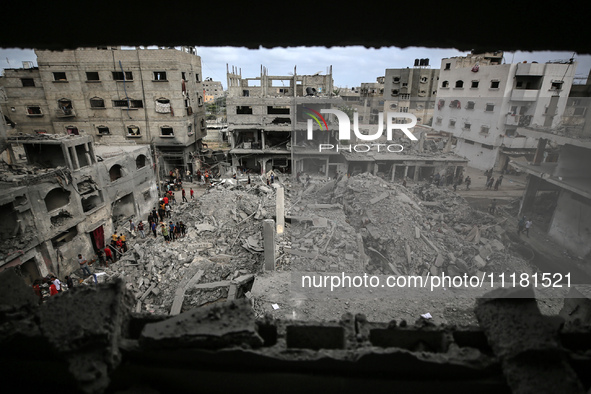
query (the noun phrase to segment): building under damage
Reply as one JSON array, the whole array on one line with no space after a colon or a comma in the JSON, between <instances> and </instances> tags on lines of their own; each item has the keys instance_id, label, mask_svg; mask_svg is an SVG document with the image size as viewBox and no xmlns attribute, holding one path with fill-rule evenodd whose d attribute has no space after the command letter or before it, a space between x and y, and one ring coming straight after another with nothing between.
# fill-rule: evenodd
<instances>
[{"instance_id":1,"label":"building under damage","mask_svg":"<svg viewBox=\"0 0 591 394\"><path fill-rule=\"evenodd\" d=\"M0 215L3 219L1 225L0 270L15 266L19 267L28 282L51 273L63 277L78 269L77 254L91 258L100 249L104 248L118 223L132 217L145 217L157 200L157 194L154 168L149 146L145 145L106 146L94 144L90 136L55 136L45 135L10 138L0 176ZM15 159L14 146L20 146L22 153L17 156L22 160Z\"/></svg>"},{"instance_id":2,"label":"building under damage","mask_svg":"<svg viewBox=\"0 0 591 394\"><path fill-rule=\"evenodd\" d=\"M199 164L199 153L202 147L201 141L206 132L201 66L201 60L193 47L148 49L143 47L125 49L119 46L57 51L36 50L38 67L4 69L4 76L0 78L0 104L9 126L8 135L29 134L88 135L96 143L113 145L130 144L147 144L156 149L157 163L164 174L175 168L194 170Z\"/></svg>"}]
</instances>

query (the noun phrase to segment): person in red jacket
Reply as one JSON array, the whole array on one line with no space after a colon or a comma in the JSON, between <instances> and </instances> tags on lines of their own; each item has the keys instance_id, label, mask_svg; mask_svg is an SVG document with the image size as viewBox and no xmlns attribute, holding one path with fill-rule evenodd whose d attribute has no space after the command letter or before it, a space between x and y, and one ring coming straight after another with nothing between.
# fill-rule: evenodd
<instances>
[{"instance_id":1,"label":"person in red jacket","mask_svg":"<svg viewBox=\"0 0 591 394\"><path fill-rule=\"evenodd\" d=\"M103 250L105 251L106 261L111 260L111 261L114 265L115 261L113 255L113 254L110 247L108 246Z\"/></svg>"},{"instance_id":2,"label":"person in red jacket","mask_svg":"<svg viewBox=\"0 0 591 394\"><path fill-rule=\"evenodd\" d=\"M55 296L53 295L59 294L59 293L54 283L53 282L49 282L51 283L49 287L50 291L50 296Z\"/></svg>"}]
</instances>

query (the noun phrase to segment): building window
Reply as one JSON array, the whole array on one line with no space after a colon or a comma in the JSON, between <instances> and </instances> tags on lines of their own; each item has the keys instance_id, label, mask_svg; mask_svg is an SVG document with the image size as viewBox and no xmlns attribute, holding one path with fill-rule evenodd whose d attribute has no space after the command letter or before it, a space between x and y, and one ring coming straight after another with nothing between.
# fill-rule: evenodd
<instances>
[{"instance_id":1,"label":"building window","mask_svg":"<svg viewBox=\"0 0 591 394\"><path fill-rule=\"evenodd\" d=\"M404 113L408 113L409 107L400 107L400 112Z\"/></svg>"},{"instance_id":2,"label":"building window","mask_svg":"<svg viewBox=\"0 0 591 394\"><path fill-rule=\"evenodd\" d=\"M444 69L446 70L450 70L451 68L451 63L447 63L446 62L445 67Z\"/></svg>"},{"instance_id":3,"label":"building window","mask_svg":"<svg viewBox=\"0 0 591 394\"><path fill-rule=\"evenodd\" d=\"M127 136L133 137L140 136L140 131L139 127L135 126L136 125L132 125L127 127Z\"/></svg>"},{"instance_id":4,"label":"building window","mask_svg":"<svg viewBox=\"0 0 591 394\"><path fill-rule=\"evenodd\" d=\"M450 102L449 107L455 109L461 109L461 104L459 100L453 100L451 101Z\"/></svg>"},{"instance_id":5,"label":"building window","mask_svg":"<svg viewBox=\"0 0 591 394\"><path fill-rule=\"evenodd\" d=\"M408 86L408 83L404 82L405 83L402 83L403 88L404 87Z\"/></svg>"},{"instance_id":6,"label":"building window","mask_svg":"<svg viewBox=\"0 0 591 394\"><path fill-rule=\"evenodd\" d=\"M410 98L410 94L400 94L400 99L403 100L409 100Z\"/></svg>"},{"instance_id":7,"label":"building window","mask_svg":"<svg viewBox=\"0 0 591 394\"><path fill-rule=\"evenodd\" d=\"M118 81L131 81L133 80L133 76L132 72L128 71L124 72L117 71L113 71L112 74L113 80Z\"/></svg>"},{"instance_id":8,"label":"building window","mask_svg":"<svg viewBox=\"0 0 591 394\"><path fill-rule=\"evenodd\" d=\"M551 84L551 90L560 90L562 89L563 81L553 81Z\"/></svg>"},{"instance_id":9,"label":"building window","mask_svg":"<svg viewBox=\"0 0 591 394\"><path fill-rule=\"evenodd\" d=\"M206 128L206 123L204 118L203 117L200 121L200 126L202 130Z\"/></svg>"},{"instance_id":10,"label":"building window","mask_svg":"<svg viewBox=\"0 0 591 394\"><path fill-rule=\"evenodd\" d=\"M186 80L186 74L185 72L181 72L181 76L182 80Z\"/></svg>"},{"instance_id":11,"label":"building window","mask_svg":"<svg viewBox=\"0 0 591 394\"><path fill-rule=\"evenodd\" d=\"M153 80L156 81L167 81L167 77L166 72L162 71L157 71L153 73Z\"/></svg>"},{"instance_id":12,"label":"building window","mask_svg":"<svg viewBox=\"0 0 591 394\"><path fill-rule=\"evenodd\" d=\"M98 97L94 97L90 99L90 107L93 108L105 108L105 104L103 99Z\"/></svg>"},{"instance_id":13,"label":"building window","mask_svg":"<svg viewBox=\"0 0 591 394\"><path fill-rule=\"evenodd\" d=\"M471 84L471 88L478 88L479 84L479 81L472 81Z\"/></svg>"},{"instance_id":14,"label":"building window","mask_svg":"<svg viewBox=\"0 0 591 394\"><path fill-rule=\"evenodd\" d=\"M21 82L23 87L35 87L35 83L33 78L21 78Z\"/></svg>"},{"instance_id":15,"label":"building window","mask_svg":"<svg viewBox=\"0 0 591 394\"><path fill-rule=\"evenodd\" d=\"M490 112L494 111L494 104L486 104L485 112L486 110L486 112Z\"/></svg>"},{"instance_id":16,"label":"building window","mask_svg":"<svg viewBox=\"0 0 591 394\"><path fill-rule=\"evenodd\" d=\"M27 115L30 116L42 116L43 114L40 106L27 106Z\"/></svg>"},{"instance_id":17,"label":"building window","mask_svg":"<svg viewBox=\"0 0 591 394\"><path fill-rule=\"evenodd\" d=\"M489 126L484 125L482 126L481 127L480 134L488 134L489 132Z\"/></svg>"},{"instance_id":18,"label":"building window","mask_svg":"<svg viewBox=\"0 0 591 394\"><path fill-rule=\"evenodd\" d=\"M464 143L474 145L474 141L468 140L464 140Z\"/></svg>"},{"instance_id":19,"label":"building window","mask_svg":"<svg viewBox=\"0 0 591 394\"><path fill-rule=\"evenodd\" d=\"M471 124L469 123L464 123L464 127L463 128L464 130L468 130L468 132L471 128Z\"/></svg>"},{"instance_id":20,"label":"building window","mask_svg":"<svg viewBox=\"0 0 591 394\"><path fill-rule=\"evenodd\" d=\"M400 77L396 77L398 76L394 77L393 78L393 83L399 83L400 81Z\"/></svg>"},{"instance_id":21,"label":"building window","mask_svg":"<svg viewBox=\"0 0 591 394\"><path fill-rule=\"evenodd\" d=\"M428 81L428 77L424 76L422 78L421 76L420 82L423 83L427 83Z\"/></svg>"},{"instance_id":22,"label":"building window","mask_svg":"<svg viewBox=\"0 0 591 394\"><path fill-rule=\"evenodd\" d=\"M78 131L77 127L73 126L67 126L66 129L67 134L70 135L79 135L79 131Z\"/></svg>"},{"instance_id":23,"label":"building window","mask_svg":"<svg viewBox=\"0 0 591 394\"><path fill-rule=\"evenodd\" d=\"M468 101L466 107L466 109L474 109L475 105L476 104L472 101Z\"/></svg>"},{"instance_id":24,"label":"building window","mask_svg":"<svg viewBox=\"0 0 591 394\"><path fill-rule=\"evenodd\" d=\"M253 114L253 111L251 106L237 106L236 109L236 114Z\"/></svg>"},{"instance_id":25,"label":"building window","mask_svg":"<svg viewBox=\"0 0 591 394\"><path fill-rule=\"evenodd\" d=\"M249 97L249 90L243 90L243 97Z\"/></svg>"},{"instance_id":26,"label":"building window","mask_svg":"<svg viewBox=\"0 0 591 394\"><path fill-rule=\"evenodd\" d=\"M584 116L586 112L586 108L584 107L577 107L579 108L575 108L573 114L575 116Z\"/></svg>"},{"instance_id":27,"label":"building window","mask_svg":"<svg viewBox=\"0 0 591 394\"><path fill-rule=\"evenodd\" d=\"M391 95L394 96L398 96L399 92L399 90L397 89L392 89L391 91Z\"/></svg>"},{"instance_id":28,"label":"building window","mask_svg":"<svg viewBox=\"0 0 591 394\"><path fill-rule=\"evenodd\" d=\"M60 81L62 82L67 81L66 74L65 72L53 72L54 81Z\"/></svg>"},{"instance_id":29,"label":"building window","mask_svg":"<svg viewBox=\"0 0 591 394\"><path fill-rule=\"evenodd\" d=\"M440 87L444 88L448 88L449 87L449 83L447 80L442 82L442 86Z\"/></svg>"},{"instance_id":30,"label":"building window","mask_svg":"<svg viewBox=\"0 0 591 394\"><path fill-rule=\"evenodd\" d=\"M72 115L72 111L73 109L71 100L63 98L63 99L58 100L58 107L61 111L60 115Z\"/></svg>"},{"instance_id":31,"label":"building window","mask_svg":"<svg viewBox=\"0 0 591 394\"><path fill-rule=\"evenodd\" d=\"M436 124L437 124L441 125L442 123L442 119L441 117L437 117L436 120Z\"/></svg>"},{"instance_id":32,"label":"building window","mask_svg":"<svg viewBox=\"0 0 591 394\"><path fill-rule=\"evenodd\" d=\"M491 80L490 88L493 89L498 89L500 84L500 81L493 80L492 82Z\"/></svg>"},{"instance_id":33,"label":"building window","mask_svg":"<svg viewBox=\"0 0 591 394\"><path fill-rule=\"evenodd\" d=\"M188 127L188 135L190 136L194 134L193 129L193 128L192 124L189 124Z\"/></svg>"},{"instance_id":34,"label":"building window","mask_svg":"<svg viewBox=\"0 0 591 394\"><path fill-rule=\"evenodd\" d=\"M199 74L197 73L195 74L196 78L196 81L197 83L201 82L200 79Z\"/></svg>"},{"instance_id":35,"label":"building window","mask_svg":"<svg viewBox=\"0 0 591 394\"><path fill-rule=\"evenodd\" d=\"M482 146L481 144L482 148L486 149L493 150L493 146L492 145L482 144Z\"/></svg>"},{"instance_id":36,"label":"building window","mask_svg":"<svg viewBox=\"0 0 591 394\"><path fill-rule=\"evenodd\" d=\"M110 131L108 127L104 126L100 125L102 126L98 126L97 129L99 135L109 135L110 133Z\"/></svg>"},{"instance_id":37,"label":"building window","mask_svg":"<svg viewBox=\"0 0 591 394\"><path fill-rule=\"evenodd\" d=\"M87 81L100 81L99 73L97 72L86 72Z\"/></svg>"},{"instance_id":38,"label":"building window","mask_svg":"<svg viewBox=\"0 0 591 394\"><path fill-rule=\"evenodd\" d=\"M174 136L173 128L168 126L165 126L161 127L161 136Z\"/></svg>"},{"instance_id":39,"label":"building window","mask_svg":"<svg viewBox=\"0 0 591 394\"><path fill-rule=\"evenodd\" d=\"M455 87L458 88L463 88L464 82L462 80L458 80L457 82L456 80Z\"/></svg>"},{"instance_id":40,"label":"building window","mask_svg":"<svg viewBox=\"0 0 591 394\"><path fill-rule=\"evenodd\" d=\"M113 107L120 108L127 108L128 106L128 100L124 99L122 100L113 100ZM129 102L129 108L143 108L143 101L141 100L134 100L130 99Z\"/></svg>"},{"instance_id":41,"label":"building window","mask_svg":"<svg viewBox=\"0 0 591 394\"><path fill-rule=\"evenodd\" d=\"M455 127L456 121L457 120L450 119L449 122L449 126L451 127Z\"/></svg>"},{"instance_id":42,"label":"building window","mask_svg":"<svg viewBox=\"0 0 591 394\"><path fill-rule=\"evenodd\" d=\"M198 96L198 106L202 106L203 104L203 98L200 96Z\"/></svg>"}]
</instances>

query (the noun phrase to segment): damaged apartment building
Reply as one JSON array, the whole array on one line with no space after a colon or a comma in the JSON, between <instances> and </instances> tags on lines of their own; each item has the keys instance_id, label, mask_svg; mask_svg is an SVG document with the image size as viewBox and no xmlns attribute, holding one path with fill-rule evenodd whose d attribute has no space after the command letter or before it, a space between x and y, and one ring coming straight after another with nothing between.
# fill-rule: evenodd
<instances>
[{"instance_id":1,"label":"damaged apartment building","mask_svg":"<svg viewBox=\"0 0 591 394\"><path fill-rule=\"evenodd\" d=\"M533 157L537 146L537 141L518 133L517 128L531 126L550 128L556 128L561 124L574 77L577 64L573 59L551 61L546 63L528 62L509 64L504 64L502 51L498 52L472 53L462 57L443 58L439 72L439 85L437 89L437 100L434 116L433 127L436 131L451 134L456 142L454 152L469 159L470 166L483 170L494 168L500 171L506 170L510 160L525 156Z\"/></svg>"},{"instance_id":2,"label":"damaged apartment building","mask_svg":"<svg viewBox=\"0 0 591 394\"><path fill-rule=\"evenodd\" d=\"M323 109L338 108L342 106L343 100L333 94L332 66L325 75L298 75L295 67L293 75L279 76L269 76L266 68L261 67L261 77L243 78L239 69L233 67L227 73L228 84L227 111L229 137L233 171L239 168L260 174L273 170L280 173L311 172L327 172L333 157L342 160L338 154L328 157L326 153L318 152L318 144L336 142L334 133L316 129L312 139L308 141L307 134L308 120L313 119L310 115ZM328 116L326 120L330 125L331 120ZM292 160L292 147L295 155Z\"/></svg>"},{"instance_id":3,"label":"damaged apartment building","mask_svg":"<svg viewBox=\"0 0 591 394\"><path fill-rule=\"evenodd\" d=\"M81 254L91 260L98 249L103 249L118 225L131 217L145 216L157 200L155 177L149 145L110 146L94 144L90 136L44 135L9 137L3 141L2 164L0 168L0 215L2 219L0 226L0 271L17 266L28 283L50 273L63 277L78 269L77 255Z\"/></svg>"},{"instance_id":4,"label":"damaged apartment building","mask_svg":"<svg viewBox=\"0 0 591 394\"><path fill-rule=\"evenodd\" d=\"M57 51L36 50L38 68L29 64L26 68L4 70L4 76L0 78L1 105L9 126L8 135L28 134L87 135L97 144L112 145L130 144L139 145L151 145L157 153L159 168L165 173L174 168L194 170L202 146L201 141L206 132L201 66L201 60L193 47L148 49L144 47L125 49L119 46Z\"/></svg>"}]
</instances>

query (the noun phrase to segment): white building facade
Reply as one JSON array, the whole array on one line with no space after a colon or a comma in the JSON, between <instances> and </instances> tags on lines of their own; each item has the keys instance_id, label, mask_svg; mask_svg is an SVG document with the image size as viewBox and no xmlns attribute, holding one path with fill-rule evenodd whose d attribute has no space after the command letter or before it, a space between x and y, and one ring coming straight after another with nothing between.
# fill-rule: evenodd
<instances>
[{"instance_id":1,"label":"white building facade","mask_svg":"<svg viewBox=\"0 0 591 394\"><path fill-rule=\"evenodd\" d=\"M510 158L518 155L523 156L534 155L537 144L537 139L518 135L516 131L518 126L534 126L552 130L560 124L575 73L576 62L568 61L549 63L530 63L502 64L503 52L495 52L442 59L432 127L437 131L451 133L456 141L454 152L469 160L469 166L484 170L494 168L498 170L506 169Z\"/></svg>"}]
</instances>

